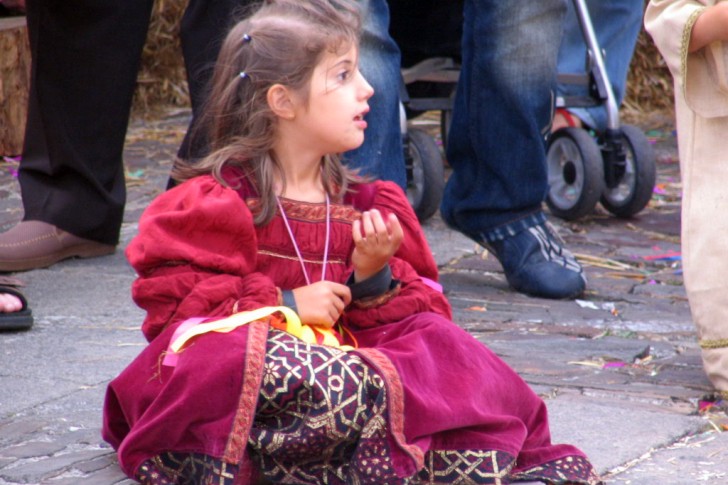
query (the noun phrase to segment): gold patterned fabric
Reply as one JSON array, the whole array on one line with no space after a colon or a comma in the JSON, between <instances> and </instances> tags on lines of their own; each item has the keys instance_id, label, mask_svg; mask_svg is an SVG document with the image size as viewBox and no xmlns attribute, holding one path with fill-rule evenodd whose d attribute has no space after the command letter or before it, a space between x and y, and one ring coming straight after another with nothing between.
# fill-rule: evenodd
<instances>
[{"instance_id":1,"label":"gold patterned fabric","mask_svg":"<svg viewBox=\"0 0 728 485\"><path fill-rule=\"evenodd\" d=\"M508 484L517 481L541 481L548 484L601 484L599 477L595 474L588 460L577 456L571 456L513 475L511 471L515 464L514 457L506 453L493 450L437 450L426 453L425 468L407 485L453 485Z\"/></svg>"},{"instance_id":2,"label":"gold patterned fabric","mask_svg":"<svg viewBox=\"0 0 728 485\"><path fill-rule=\"evenodd\" d=\"M579 456L567 456L567 457L544 464L530 469L518 474L516 477L512 477L512 481L517 480L540 480L547 484L567 484L604 485L604 484L594 470L591 464L585 457Z\"/></svg>"},{"instance_id":3,"label":"gold patterned fabric","mask_svg":"<svg viewBox=\"0 0 728 485\"><path fill-rule=\"evenodd\" d=\"M137 473L137 479L144 485L234 485L238 468L207 455L191 453L175 453L168 452L159 455L141 465Z\"/></svg>"},{"instance_id":4,"label":"gold patterned fabric","mask_svg":"<svg viewBox=\"0 0 728 485\"><path fill-rule=\"evenodd\" d=\"M249 436L249 446L264 475L272 482L341 484L348 483L398 483L391 461L387 436L388 421L386 388L381 377L358 356L335 348L306 344L281 331L271 330L256 416Z\"/></svg>"},{"instance_id":5,"label":"gold patterned fabric","mask_svg":"<svg viewBox=\"0 0 728 485\"><path fill-rule=\"evenodd\" d=\"M509 483L508 479L509 473L515 462L512 456L502 452L492 451L433 451L426 453L425 468L418 474L417 479L413 481L413 485L438 484L458 484L463 485L493 483Z\"/></svg>"}]
</instances>

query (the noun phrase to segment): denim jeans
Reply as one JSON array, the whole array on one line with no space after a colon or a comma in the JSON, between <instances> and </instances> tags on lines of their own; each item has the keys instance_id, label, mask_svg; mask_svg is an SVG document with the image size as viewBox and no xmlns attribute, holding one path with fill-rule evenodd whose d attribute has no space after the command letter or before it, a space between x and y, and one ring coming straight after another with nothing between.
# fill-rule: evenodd
<instances>
[{"instance_id":1,"label":"denim jeans","mask_svg":"<svg viewBox=\"0 0 728 485\"><path fill-rule=\"evenodd\" d=\"M374 89L374 96L369 100L370 112L366 118L368 123L364 144L356 150L345 154L345 160L349 166L360 168L362 173L380 179L394 181L404 189L406 185L406 180L400 121L399 99L400 73L400 50L389 34L389 9L386 0L359 0L363 13L363 31L360 48L360 71Z\"/></svg>"},{"instance_id":2,"label":"denim jeans","mask_svg":"<svg viewBox=\"0 0 728 485\"><path fill-rule=\"evenodd\" d=\"M605 68L617 102L621 103L624 96L629 67L642 24L643 4L642 0L586 0L587 6L599 46L605 54ZM573 7L573 2L569 1L558 59L558 73L576 73L580 74L585 72L586 44ZM604 105L584 108L568 108L571 112L588 125L600 131L605 131L607 122L607 113ZM587 95L588 91L585 86L559 84L557 88L558 93L564 95Z\"/></svg>"},{"instance_id":3,"label":"denim jeans","mask_svg":"<svg viewBox=\"0 0 728 485\"><path fill-rule=\"evenodd\" d=\"M552 115L558 48L565 5L564 0L544 0L523 2L492 0L467 0L465 4L462 47L462 68L456 94L447 152L448 160L454 170L446 186L441 208L442 216L448 224L472 237L496 240L524 226L530 227L543 221L542 205L548 190L544 139L549 129Z\"/></svg>"}]
</instances>

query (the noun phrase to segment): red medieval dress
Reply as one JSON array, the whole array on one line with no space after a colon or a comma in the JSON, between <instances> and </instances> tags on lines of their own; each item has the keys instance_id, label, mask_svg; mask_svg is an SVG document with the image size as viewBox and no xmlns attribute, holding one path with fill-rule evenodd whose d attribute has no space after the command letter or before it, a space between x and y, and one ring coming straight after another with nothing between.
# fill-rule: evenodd
<instances>
[{"instance_id":1,"label":"red medieval dress","mask_svg":"<svg viewBox=\"0 0 728 485\"><path fill-rule=\"evenodd\" d=\"M524 480L542 480L555 483L598 483L598 478L584 454L573 446L551 444L545 404L525 382L489 349L451 321L451 310L444 296L426 281L437 279L437 269L422 230L401 189L388 181L356 185L343 201L330 205L330 240L326 279L344 283L352 271L352 223L365 210L377 208L385 215L394 211L403 227L406 239L390 264L396 284L382 296L351 303L341 321L359 347L353 351L306 343L260 320L228 332L200 335L181 353L175 367L162 364L174 330L191 317L223 318L236 312L281 304L281 290L305 286L304 272L280 213L265 227L254 227L252 214L261 201L235 168L224 174L231 187L225 187L209 176L199 176L157 197L140 219L139 234L127 248L128 259L139 275L133 286L134 301L148 312L142 329L150 344L108 387L104 413L103 437L117 450L120 464L127 475L148 484L186 483L245 484L261 479L274 483L317 484L398 484L507 483ZM323 246L326 239L326 205L281 200L312 282L321 278Z\"/></svg>"}]
</instances>

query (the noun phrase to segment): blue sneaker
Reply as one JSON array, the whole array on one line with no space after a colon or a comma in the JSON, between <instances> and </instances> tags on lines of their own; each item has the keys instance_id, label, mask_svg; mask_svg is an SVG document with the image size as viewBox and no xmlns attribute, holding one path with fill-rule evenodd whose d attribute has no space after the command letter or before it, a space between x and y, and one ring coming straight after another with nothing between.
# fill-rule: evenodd
<instances>
[{"instance_id":1,"label":"blue sneaker","mask_svg":"<svg viewBox=\"0 0 728 485\"><path fill-rule=\"evenodd\" d=\"M575 298L584 292L586 285L586 278L581 266L571 252L562 246L557 238L545 222L522 230L517 233L492 242L477 241L498 258L503 267L508 283L517 291L533 296L555 299Z\"/></svg>"},{"instance_id":2,"label":"blue sneaker","mask_svg":"<svg viewBox=\"0 0 728 485\"><path fill-rule=\"evenodd\" d=\"M586 278L581 266L571 252L562 246L562 242L550 229L543 215L536 215L529 221L536 224L529 227L511 225L511 229L502 230L488 242L484 234L474 234L461 230L451 223L447 225L469 237L485 248L497 258L502 265L507 281L512 288L519 292L533 296L554 299L562 299L575 298L584 292L586 285Z\"/></svg>"}]
</instances>

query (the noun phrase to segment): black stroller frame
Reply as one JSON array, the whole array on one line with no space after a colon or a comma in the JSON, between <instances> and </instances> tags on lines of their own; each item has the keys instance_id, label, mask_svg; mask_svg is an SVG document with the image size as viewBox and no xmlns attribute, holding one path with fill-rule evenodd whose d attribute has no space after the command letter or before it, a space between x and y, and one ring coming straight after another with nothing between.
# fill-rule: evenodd
<instances>
[{"instance_id":1,"label":"black stroller frame","mask_svg":"<svg viewBox=\"0 0 728 485\"><path fill-rule=\"evenodd\" d=\"M620 122L619 106L612 89L605 66L604 55L598 43L585 0L572 0L587 48L584 73L558 73L559 83L588 86L588 96L556 96L555 108L603 106L607 115L607 128L603 131L573 127L559 129L546 139L549 188L546 203L553 215L568 220L575 220L592 212L598 203L615 216L625 218L631 217L643 209L651 199L656 177L655 157L647 139L640 129ZM402 133L407 171L408 197L420 220L425 221L437 211L444 187L443 155L433 139L424 130L410 125L406 121L425 111L440 111L440 128L443 146L447 144L447 132L452 111L454 90L459 74L459 49L455 57L440 51L429 57L420 52L407 56L407 43L398 38L398 26L411 24L411 20L403 9L414 6L410 0L390 1L392 13L392 34L402 49L403 57L402 79L401 98L403 107ZM421 12L429 7L420 0L416 8ZM462 16L455 20L461 23Z\"/></svg>"}]
</instances>

